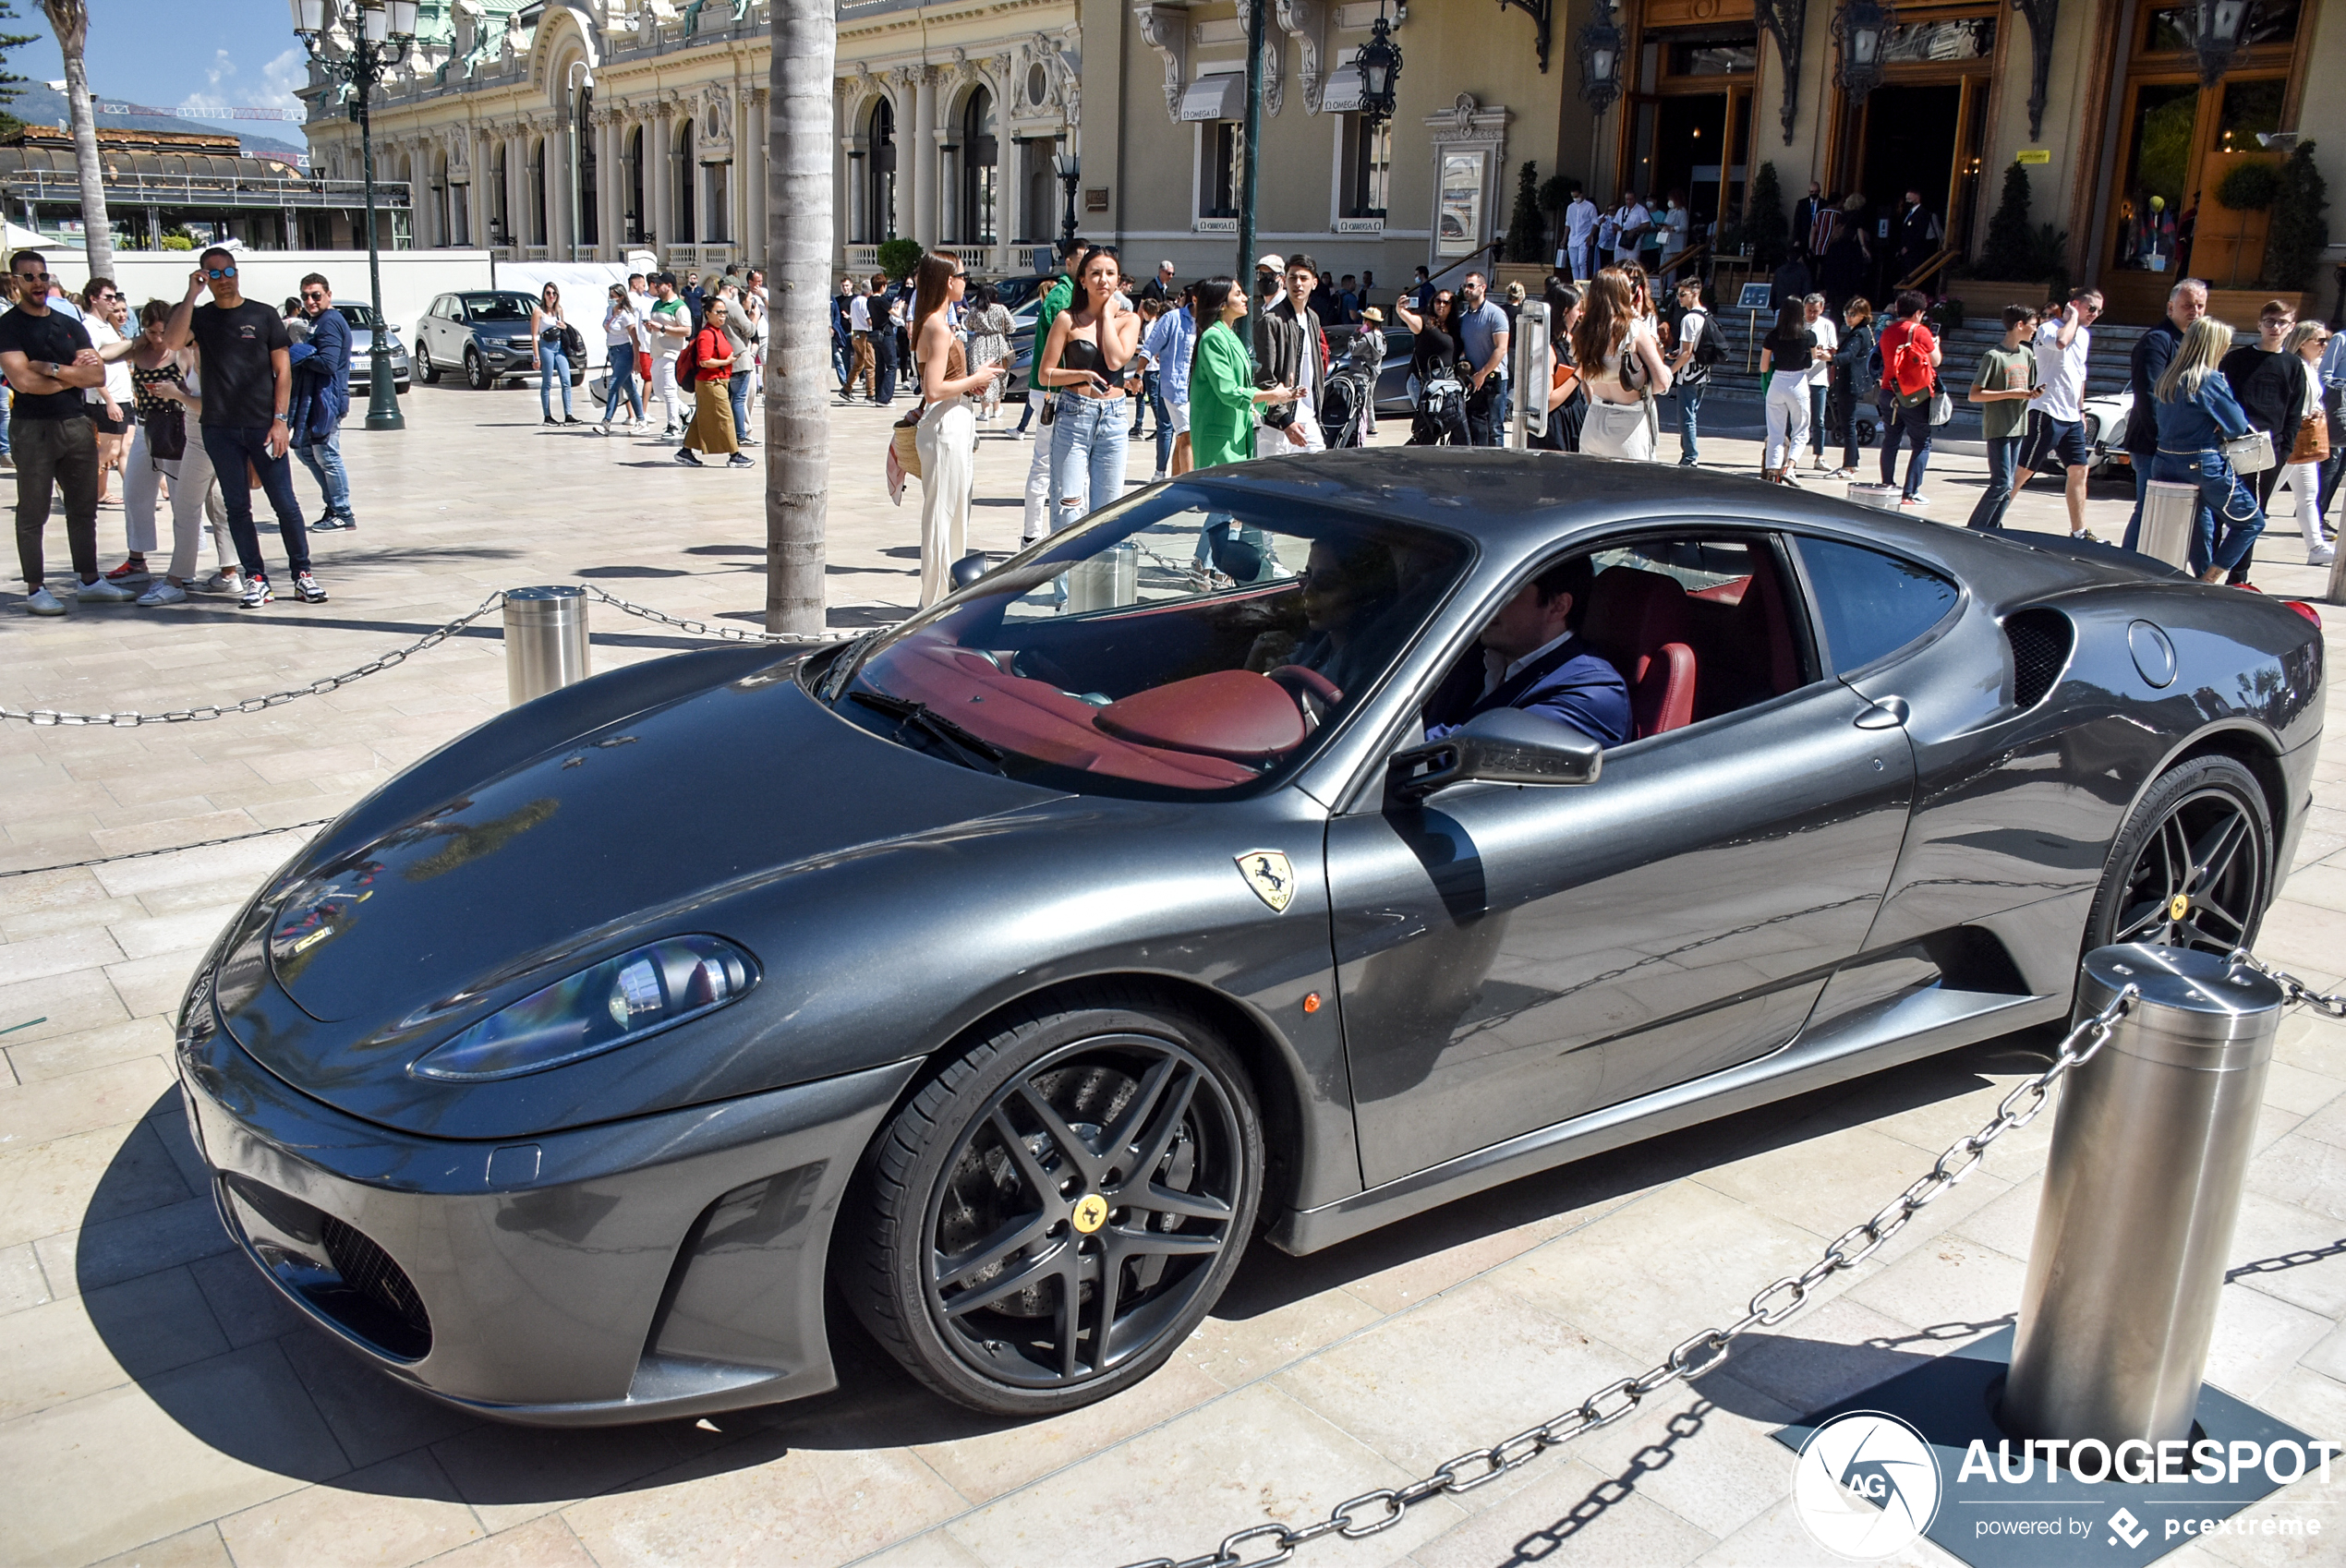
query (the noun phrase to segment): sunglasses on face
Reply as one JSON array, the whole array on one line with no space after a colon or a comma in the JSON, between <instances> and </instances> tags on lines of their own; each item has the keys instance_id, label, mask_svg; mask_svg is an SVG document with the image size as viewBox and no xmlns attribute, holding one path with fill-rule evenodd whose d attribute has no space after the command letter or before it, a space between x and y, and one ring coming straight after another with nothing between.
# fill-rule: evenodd
<instances>
[{"instance_id":1,"label":"sunglasses on face","mask_svg":"<svg viewBox=\"0 0 2346 1568\"><path fill-rule=\"evenodd\" d=\"M321 291L304 291L301 296L305 300L314 302L321 302L328 296Z\"/></svg>"},{"instance_id":2,"label":"sunglasses on face","mask_svg":"<svg viewBox=\"0 0 2346 1568\"><path fill-rule=\"evenodd\" d=\"M237 269L232 266L224 269L206 269L207 277L217 280L237 276Z\"/></svg>"},{"instance_id":3,"label":"sunglasses on face","mask_svg":"<svg viewBox=\"0 0 2346 1568\"><path fill-rule=\"evenodd\" d=\"M45 271L18 271L13 274L21 281L44 283L50 280L51 274Z\"/></svg>"}]
</instances>

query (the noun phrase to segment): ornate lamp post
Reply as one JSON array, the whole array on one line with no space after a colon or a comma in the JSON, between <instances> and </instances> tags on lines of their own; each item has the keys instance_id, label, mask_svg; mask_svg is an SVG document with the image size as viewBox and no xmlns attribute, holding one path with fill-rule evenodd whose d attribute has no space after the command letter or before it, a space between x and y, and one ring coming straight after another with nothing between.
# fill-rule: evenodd
<instances>
[{"instance_id":1,"label":"ornate lamp post","mask_svg":"<svg viewBox=\"0 0 2346 1568\"><path fill-rule=\"evenodd\" d=\"M1394 112L1397 79L1402 68L1401 50L1393 40L1391 26L1381 11L1373 23L1372 36L1357 52L1354 63L1360 73L1362 90L1359 112L1372 126L1388 120Z\"/></svg>"},{"instance_id":2,"label":"ornate lamp post","mask_svg":"<svg viewBox=\"0 0 2346 1568\"><path fill-rule=\"evenodd\" d=\"M1884 55L1894 18L1891 8L1876 0L1848 0L1834 16L1833 31L1839 45L1840 59L1835 79L1852 103L1861 103L1882 80Z\"/></svg>"},{"instance_id":3,"label":"ornate lamp post","mask_svg":"<svg viewBox=\"0 0 2346 1568\"><path fill-rule=\"evenodd\" d=\"M1577 42L1582 78L1580 95L1597 115L1602 115L1620 96L1622 58L1626 38L1616 19L1617 12L1607 3L1595 18L1579 30Z\"/></svg>"},{"instance_id":4,"label":"ornate lamp post","mask_svg":"<svg viewBox=\"0 0 2346 1568\"><path fill-rule=\"evenodd\" d=\"M2203 84L2211 85L2224 74L2240 45L2241 36L2250 6L2250 0L2195 0L2193 47Z\"/></svg>"},{"instance_id":5,"label":"ornate lamp post","mask_svg":"<svg viewBox=\"0 0 2346 1568\"><path fill-rule=\"evenodd\" d=\"M360 128L367 216L367 239L374 325L370 346L370 394L366 428L370 430L402 429L405 423L397 404L394 378L390 359L390 325L383 312L369 104L371 91L405 54L415 36L418 0L290 0L296 31L311 57L330 77L351 85L350 114ZM338 29L351 41L348 49L333 51L326 34L330 29Z\"/></svg>"},{"instance_id":6,"label":"ornate lamp post","mask_svg":"<svg viewBox=\"0 0 2346 1568\"><path fill-rule=\"evenodd\" d=\"M1079 226L1076 212L1076 195L1080 181L1080 156L1067 148L1063 139L1052 160L1054 170L1064 189L1064 209L1062 222L1062 240L1072 240Z\"/></svg>"}]
</instances>

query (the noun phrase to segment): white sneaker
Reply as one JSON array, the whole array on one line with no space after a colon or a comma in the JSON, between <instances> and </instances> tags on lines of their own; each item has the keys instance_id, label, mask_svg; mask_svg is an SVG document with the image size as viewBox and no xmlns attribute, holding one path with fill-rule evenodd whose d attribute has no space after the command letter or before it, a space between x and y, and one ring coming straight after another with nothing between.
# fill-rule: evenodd
<instances>
[{"instance_id":1,"label":"white sneaker","mask_svg":"<svg viewBox=\"0 0 2346 1568\"><path fill-rule=\"evenodd\" d=\"M166 578L158 579L136 602L139 607L155 607L186 601L187 597L187 590Z\"/></svg>"},{"instance_id":2,"label":"white sneaker","mask_svg":"<svg viewBox=\"0 0 2346 1568\"><path fill-rule=\"evenodd\" d=\"M236 596L241 594L242 586L238 573L215 571L195 585L195 591L201 594Z\"/></svg>"},{"instance_id":3,"label":"white sneaker","mask_svg":"<svg viewBox=\"0 0 2346 1568\"><path fill-rule=\"evenodd\" d=\"M32 590L23 602L23 608L28 613L43 616L62 616L67 612L64 604L44 585Z\"/></svg>"},{"instance_id":4,"label":"white sneaker","mask_svg":"<svg viewBox=\"0 0 2346 1568\"><path fill-rule=\"evenodd\" d=\"M1927 509L1930 503L1930 497L1918 493L1902 498L1900 505L1918 509Z\"/></svg>"},{"instance_id":5,"label":"white sneaker","mask_svg":"<svg viewBox=\"0 0 2346 1568\"><path fill-rule=\"evenodd\" d=\"M1168 476L1165 470L1160 469L1153 473L1151 483L1161 483L1166 482Z\"/></svg>"},{"instance_id":6,"label":"white sneaker","mask_svg":"<svg viewBox=\"0 0 2346 1568\"><path fill-rule=\"evenodd\" d=\"M2335 559L2335 550L2330 549L2325 549L2308 553L2307 563L2310 567L2327 567L2331 565Z\"/></svg>"},{"instance_id":7,"label":"white sneaker","mask_svg":"<svg viewBox=\"0 0 2346 1568\"><path fill-rule=\"evenodd\" d=\"M126 603L133 602L137 596L128 589L101 578L96 583L78 584L73 590L76 597L84 602Z\"/></svg>"}]
</instances>

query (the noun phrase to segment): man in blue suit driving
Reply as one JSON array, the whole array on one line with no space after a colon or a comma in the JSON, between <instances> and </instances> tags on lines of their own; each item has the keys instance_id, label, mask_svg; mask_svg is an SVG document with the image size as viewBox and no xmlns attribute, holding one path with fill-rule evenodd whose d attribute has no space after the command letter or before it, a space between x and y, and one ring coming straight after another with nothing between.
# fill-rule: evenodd
<instances>
[{"instance_id":1,"label":"man in blue suit driving","mask_svg":"<svg viewBox=\"0 0 2346 1568\"><path fill-rule=\"evenodd\" d=\"M1630 739L1631 711L1625 681L1614 668L1583 643L1574 630L1594 580L1590 561L1584 556L1549 569L1523 586L1495 615L1481 634L1482 669L1467 660L1445 680L1426 707L1426 740L1439 740L1481 713L1509 706L1569 725L1610 747Z\"/></svg>"}]
</instances>

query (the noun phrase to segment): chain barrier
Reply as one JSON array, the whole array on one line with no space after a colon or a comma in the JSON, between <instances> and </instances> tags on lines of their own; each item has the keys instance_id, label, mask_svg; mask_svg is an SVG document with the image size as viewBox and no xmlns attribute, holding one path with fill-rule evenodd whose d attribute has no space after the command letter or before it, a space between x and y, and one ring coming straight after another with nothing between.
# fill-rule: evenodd
<instances>
[{"instance_id":1,"label":"chain barrier","mask_svg":"<svg viewBox=\"0 0 2346 1568\"><path fill-rule=\"evenodd\" d=\"M251 832L211 839L127 852L70 862L0 871L0 879L72 869L81 869L129 860L151 857L247 841L255 838L325 826L334 819L323 818L303 823L258 829Z\"/></svg>"},{"instance_id":2,"label":"chain barrier","mask_svg":"<svg viewBox=\"0 0 2346 1568\"><path fill-rule=\"evenodd\" d=\"M1695 1378L1721 1364L1727 1345L1751 1329L1776 1326L1801 1310L1819 1284L1871 1258L1921 1210L1971 1174L1998 1138L2035 1119L2063 1076L2094 1057L2139 995L2130 984L2102 1010L2078 1023L2062 1041L2050 1067L2007 1092L1985 1126L1949 1147L1929 1171L1871 1218L1828 1244L1820 1260L1799 1275L1781 1278L1754 1295L1744 1316L1728 1327L1706 1330L1684 1340L1644 1374L1605 1385L1560 1415L1492 1445L1456 1455L1426 1477L1397 1488L1381 1488L1340 1502L1321 1521L1298 1528L1275 1521L1227 1535L1214 1551L1186 1559L1155 1557L1127 1568L1268 1568L1289 1560L1297 1548L1332 1534L1356 1540L1398 1525L1411 1507L1434 1496L1471 1491L1587 1432L1613 1424L1634 1413L1646 1398L1675 1383ZM2304 991L2306 1000L2325 1001Z\"/></svg>"},{"instance_id":3,"label":"chain barrier","mask_svg":"<svg viewBox=\"0 0 2346 1568\"><path fill-rule=\"evenodd\" d=\"M2315 991L2295 976L2267 964L2243 948L2235 948L2230 957L2229 962L2255 970L2281 986L2285 994L2285 1005L2307 1004L2328 1018L2346 1019L2346 993L2322 993Z\"/></svg>"},{"instance_id":4,"label":"chain barrier","mask_svg":"<svg viewBox=\"0 0 2346 1568\"><path fill-rule=\"evenodd\" d=\"M360 679L397 666L414 655L429 650L502 605L505 591L498 589L473 610L444 624L414 642L349 671L311 681L306 685L231 703L150 713L137 712L82 714L49 709L18 710L0 705L0 721L18 720L38 727L91 726L123 728L212 720L231 714L256 713L306 696L324 694ZM583 585L585 593L627 613L692 633L735 642L816 645L840 641L838 634L777 633L722 626L674 616L623 599L591 585Z\"/></svg>"}]
</instances>

